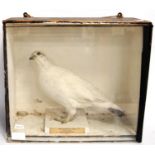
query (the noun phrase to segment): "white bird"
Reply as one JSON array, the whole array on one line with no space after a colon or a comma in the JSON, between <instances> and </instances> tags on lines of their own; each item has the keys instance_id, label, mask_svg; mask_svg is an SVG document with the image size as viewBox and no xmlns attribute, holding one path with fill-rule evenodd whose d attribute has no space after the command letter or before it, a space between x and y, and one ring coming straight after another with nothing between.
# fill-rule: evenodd
<instances>
[{"instance_id":1,"label":"white bird","mask_svg":"<svg viewBox=\"0 0 155 155\"><path fill-rule=\"evenodd\" d=\"M29 58L29 60L35 64L38 75L37 74L38 80L38 84L40 85L41 89L50 99L54 101L58 104L64 107L66 112L67 112L67 116L64 119L58 120L64 123L68 122L72 120L73 120L78 108L83 109L86 111L89 109L95 113L112 113L120 117L124 115L124 111L118 106L114 104L104 97L102 93L95 87L90 83L87 81L76 75L72 72L64 68L60 67L49 61L45 54L41 52L37 51L34 51Z\"/></svg>"}]
</instances>

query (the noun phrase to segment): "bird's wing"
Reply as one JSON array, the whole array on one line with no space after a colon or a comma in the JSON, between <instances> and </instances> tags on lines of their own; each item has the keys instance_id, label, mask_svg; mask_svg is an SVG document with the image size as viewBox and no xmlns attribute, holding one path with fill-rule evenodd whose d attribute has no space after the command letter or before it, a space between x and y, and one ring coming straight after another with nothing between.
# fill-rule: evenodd
<instances>
[{"instance_id":1,"label":"bird's wing","mask_svg":"<svg viewBox=\"0 0 155 155\"><path fill-rule=\"evenodd\" d=\"M65 84L68 89L69 97L70 98L71 98L79 102L84 104L85 103L89 103L90 105L96 102L102 102L106 100L102 95L99 90L92 85L92 84L76 75L71 72L66 71L63 75L62 80L63 80L63 84Z\"/></svg>"}]
</instances>

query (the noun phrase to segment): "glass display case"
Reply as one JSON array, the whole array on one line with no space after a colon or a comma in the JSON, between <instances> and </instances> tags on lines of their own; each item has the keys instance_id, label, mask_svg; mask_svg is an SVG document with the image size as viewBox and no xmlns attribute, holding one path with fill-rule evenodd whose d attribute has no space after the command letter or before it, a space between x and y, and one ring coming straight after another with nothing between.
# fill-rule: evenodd
<instances>
[{"instance_id":1,"label":"glass display case","mask_svg":"<svg viewBox=\"0 0 155 155\"><path fill-rule=\"evenodd\" d=\"M46 18L32 17L25 12L23 18L10 18L3 21L4 37L4 55L5 81L6 121L8 140L13 141L42 141L49 142L102 141L134 141L141 142L142 138L142 132L145 104L148 74L149 67L152 27L152 23L134 18L126 18L120 13L116 16L96 18Z\"/></svg>"}]
</instances>

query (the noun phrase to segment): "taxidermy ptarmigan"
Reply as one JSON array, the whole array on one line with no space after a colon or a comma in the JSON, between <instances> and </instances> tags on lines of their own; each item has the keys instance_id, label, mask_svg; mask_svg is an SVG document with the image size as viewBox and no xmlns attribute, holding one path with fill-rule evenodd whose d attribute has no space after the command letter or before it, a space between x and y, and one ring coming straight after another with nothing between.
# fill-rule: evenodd
<instances>
[{"instance_id":1,"label":"taxidermy ptarmigan","mask_svg":"<svg viewBox=\"0 0 155 155\"><path fill-rule=\"evenodd\" d=\"M86 111L87 109L91 109L96 113L112 113L120 117L124 115L124 112L120 107L106 99L99 90L90 83L76 75L72 72L64 68L58 66L49 61L45 54L37 51L32 53L29 59L30 60L35 64L37 72L38 72L38 85L39 83L41 89L47 97L64 107L66 112L67 112L67 116L61 120L58 120L64 123L71 121L74 117L76 113L78 108L83 109Z\"/></svg>"}]
</instances>

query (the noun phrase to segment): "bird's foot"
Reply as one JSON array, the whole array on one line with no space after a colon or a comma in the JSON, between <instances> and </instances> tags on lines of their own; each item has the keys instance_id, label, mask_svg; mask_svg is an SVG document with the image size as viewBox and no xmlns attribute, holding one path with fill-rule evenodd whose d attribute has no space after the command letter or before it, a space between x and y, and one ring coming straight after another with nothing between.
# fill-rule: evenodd
<instances>
[{"instance_id":1,"label":"bird's foot","mask_svg":"<svg viewBox=\"0 0 155 155\"><path fill-rule=\"evenodd\" d=\"M62 123L62 124L65 123L69 122L73 120L73 116L72 118L71 116L66 113L68 112L63 112L57 115L52 116L51 119Z\"/></svg>"},{"instance_id":2,"label":"bird's foot","mask_svg":"<svg viewBox=\"0 0 155 155\"><path fill-rule=\"evenodd\" d=\"M68 113L67 117L65 118L64 119L62 123L66 123L72 121L74 118L76 114L76 109L74 108L69 107L71 108L67 109Z\"/></svg>"},{"instance_id":3,"label":"bird's foot","mask_svg":"<svg viewBox=\"0 0 155 155\"><path fill-rule=\"evenodd\" d=\"M57 116L53 119L56 121L63 123L67 123L68 121L66 115L64 118L63 116L61 117Z\"/></svg>"},{"instance_id":4,"label":"bird's foot","mask_svg":"<svg viewBox=\"0 0 155 155\"><path fill-rule=\"evenodd\" d=\"M53 112L51 116L51 120L55 120L61 122L61 123L65 123L69 122L73 120L76 113L76 109L72 109L68 110L59 112L61 111L57 112L59 111L55 112Z\"/></svg>"},{"instance_id":5,"label":"bird's foot","mask_svg":"<svg viewBox=\"0 0 155 155\"><path fill-rule=\"evenodd\" d=\"M51 120L59 121L60 122L64 122L64 121L67 116L67 112L63 111L64 112L54 113L51 115Z\"/></svg>"},{"instance_id":6,"label":"bird's foot","mask_svg":"<svg viewBox=\"0 0 155 155\"><path fill-rule=\"evenodd\" d=\"M62 117L58 120L56 120L62 123L62 124L67 123L73 120L74 118L74 116L68 115L66 117Z\"/></svg>"},{"instance_id":7,"label":"bird's foot","mask_svg":"<svg viewBox=\"0 0 155 155\"><path fill-rule=\"evenodd\" d=\"M74 119L74 115L68 115L70 114L66 115L68 113L65 113L65 115L57 116L53 119L62 123L62 124L67 123L73 120Z\"/></svg>"}]
</instances>

